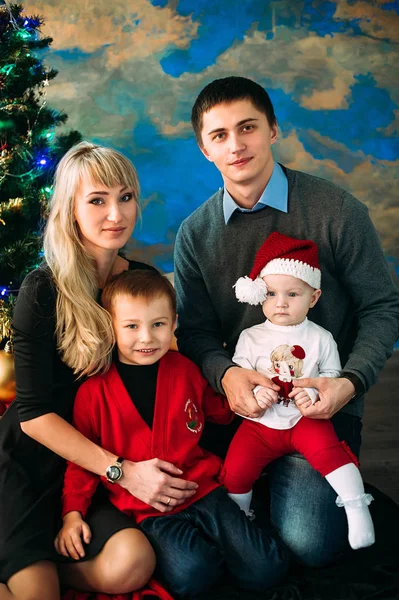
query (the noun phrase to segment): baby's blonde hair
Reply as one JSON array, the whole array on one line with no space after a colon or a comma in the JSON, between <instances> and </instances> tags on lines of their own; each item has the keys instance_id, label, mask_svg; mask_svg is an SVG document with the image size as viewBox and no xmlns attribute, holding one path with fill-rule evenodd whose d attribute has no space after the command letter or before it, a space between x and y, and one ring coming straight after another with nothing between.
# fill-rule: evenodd
<instances>
[{"instance_id":1,"label":"baby's blonde hair","mask_svg":"<svg viewBox=\"0 0 399 600\"><path fill-rule=\"evenodd\" d=\"M44 235L44 256L53 276L57 289L56 320L57 345L63 360L77 375L89 375L105 370L109 366L114 340L110 316L96 301L98 290L98 279L94 259L84 246L79 235L79 229L75 219L75 197L82 178L86 177L108 188L120 185L132 190L137 204L139 195L139 184L136 171L131 162L118 151L88 142L81 142L69 150L62 159L57 167L49 215Z\"/></svg>"}]
</instances>

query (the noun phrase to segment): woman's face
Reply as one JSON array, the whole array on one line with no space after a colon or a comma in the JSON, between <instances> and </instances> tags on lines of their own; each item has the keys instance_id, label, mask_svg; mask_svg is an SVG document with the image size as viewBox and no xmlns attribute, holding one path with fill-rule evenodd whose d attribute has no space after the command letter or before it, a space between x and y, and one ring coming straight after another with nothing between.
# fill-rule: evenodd
<instances>
[{"instance_id":1,"label":"woman's face","mask_svg":"<svg viewBox=\"0 0 399 600\"><path fill-rule=\"evenodd\" d=\"M99 249L118 250L126 244L132 234L136 220L137 206L133 190L127 188L122 185L108 188L101 184L97 183L86 177L83 177L78 188L75 198L75 218L79 228L81 240L86 247L94 252Z\"/></svg>"}]
</instances>

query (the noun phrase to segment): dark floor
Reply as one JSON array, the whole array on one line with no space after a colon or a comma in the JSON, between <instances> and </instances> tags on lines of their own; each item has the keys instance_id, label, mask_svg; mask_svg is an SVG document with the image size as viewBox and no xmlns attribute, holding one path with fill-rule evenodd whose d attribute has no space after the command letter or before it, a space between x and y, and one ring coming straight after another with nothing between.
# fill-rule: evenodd
<instances>
[{"instance_id":1,"label":"dark floor","mask_svg":"<svg viewBox=\"0 0 399 600\"><path fill-rule=\"evenodd\" d=\"M397 349L387 363L380 375L379 381L366 395L365 412L363 423L363 439L360 460L360 468L365 481L375 486L389 496L399 504L399 349Z\"/></svg>"}]
</instances>

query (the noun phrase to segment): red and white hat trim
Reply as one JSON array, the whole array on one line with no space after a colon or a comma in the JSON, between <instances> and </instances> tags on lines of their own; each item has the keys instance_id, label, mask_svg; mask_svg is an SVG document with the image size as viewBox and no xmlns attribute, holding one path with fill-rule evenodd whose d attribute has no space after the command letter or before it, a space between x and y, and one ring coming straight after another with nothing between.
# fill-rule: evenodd
<instances>
[{"instance_id":1,"label":"red and white hat trim","mask_svg":"<svg viewBox=\"0 0 399 600\"><path fill-rule=\"evenodd\" d=\"M297 260L279 259L271 260L261 271L259 275L261 278L267 275L289 275L303 281L315 289L319 289L321 284L321 271L307 264Z\"/></svg>"}]
</instances>

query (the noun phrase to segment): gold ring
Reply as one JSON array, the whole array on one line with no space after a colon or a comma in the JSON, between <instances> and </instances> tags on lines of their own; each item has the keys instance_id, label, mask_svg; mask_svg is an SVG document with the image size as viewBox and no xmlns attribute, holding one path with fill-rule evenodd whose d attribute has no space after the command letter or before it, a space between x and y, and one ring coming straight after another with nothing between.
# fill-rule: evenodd
<instances>
[{"instance_id":1,"label":"gold ring","mask_svg":"<svg viewBox=\"0 0 399 600\"><path fill-rule=\"evenodd\" d=\"M169 506L171 501L171 497L169 497L167 502L166 503L167 506Z\"/></svg>"}]
</instances>

